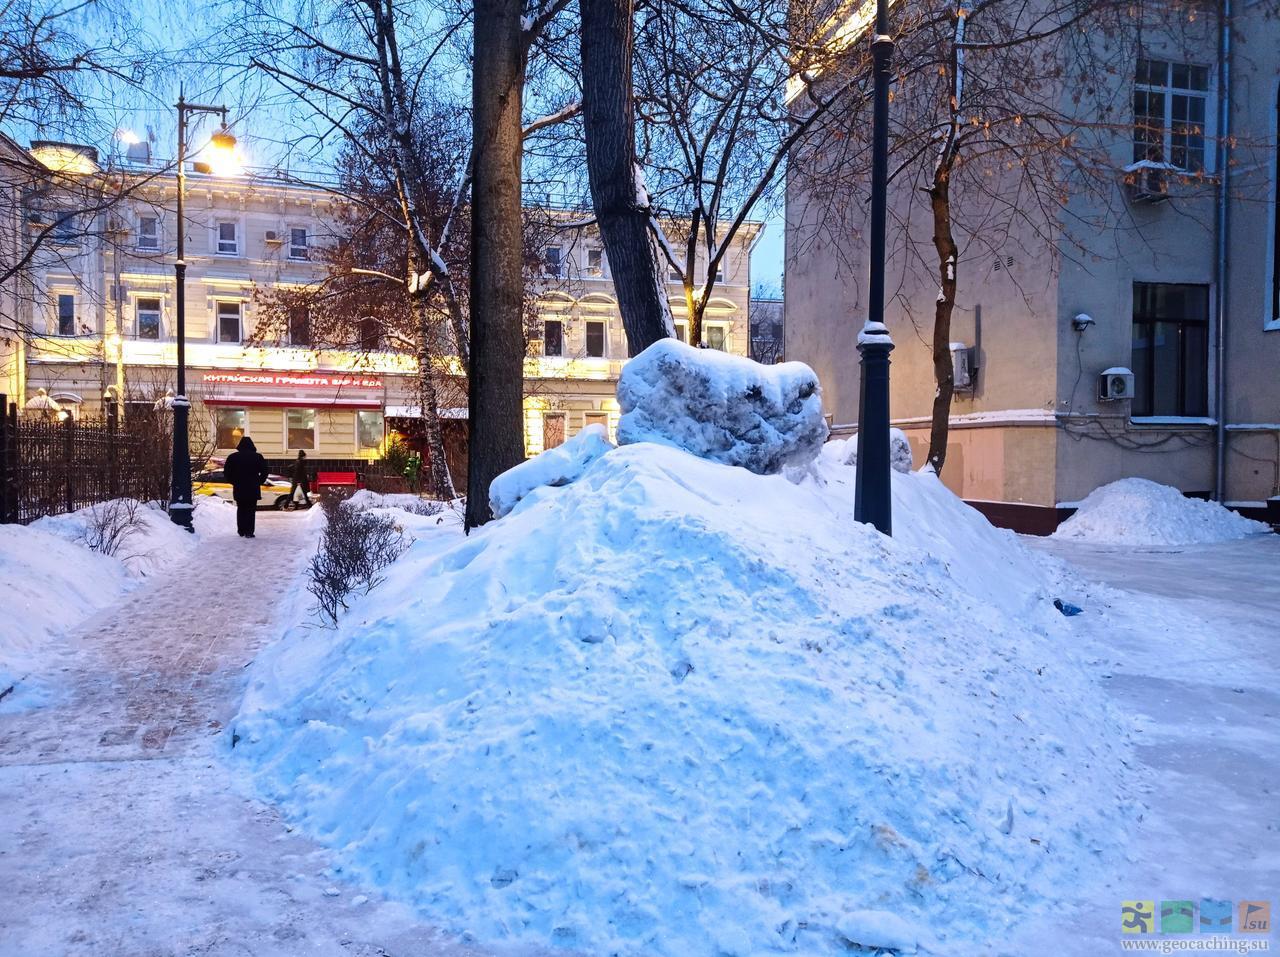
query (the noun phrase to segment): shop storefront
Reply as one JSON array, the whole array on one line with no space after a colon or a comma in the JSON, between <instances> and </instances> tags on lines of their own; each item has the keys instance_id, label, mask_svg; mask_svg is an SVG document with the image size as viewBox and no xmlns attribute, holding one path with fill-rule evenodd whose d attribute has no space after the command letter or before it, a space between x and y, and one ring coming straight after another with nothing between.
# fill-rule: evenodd
<instances>
[{"instance_id":1,"label":"shop storefront","mask_svg":"<svg viewBox=\"0 0 1280 957\"><path fill-rule=\"evenodd\" d=\"M382 377L357 374L277 371L212 371L195 374L200 384L200 397L209 412L216 454L223 455L232 450L244 435L250 435L261 452L269 458L290 457L299 450L319 459L375 459L382 451L386 430L386 384Z\"/></svg>"}]
</instances>

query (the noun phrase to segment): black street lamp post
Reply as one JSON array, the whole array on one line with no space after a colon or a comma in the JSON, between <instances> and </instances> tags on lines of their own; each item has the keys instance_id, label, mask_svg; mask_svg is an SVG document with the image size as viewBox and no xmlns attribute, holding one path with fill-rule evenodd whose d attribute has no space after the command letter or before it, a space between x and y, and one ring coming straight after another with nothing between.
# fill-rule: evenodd
<instances>
[{"instance_id":1,"label":"black street lamp post","mask_svg":"<svg viewBox=\"0 0 1280 957\"><path fill-rule=\"evenodd\" d=\"M873 42L873 127L868 300L868 316L858 339L861 370L857 465L855 481L855 520L872 524L883 534L890 535L892 530L892 510L890 476L889 354L894 345L884 321L888 152L888 120L890 71L894 42L889 33L888 0L877 0Z\"/></svg>"},{"instance_id":2,"label":"black street lamp post","mask_svg":"<svg viewBox=\"0 0 1280 957\"><path fill-rule=\"evenodd\" d=\"M189 419L190 405L186 388L185 347L185 202L187 131L188 116L199 114L218 114L222 120L222 128L212 138L214 146L228 151L235 146L235 139L226 129L227 108L189 104L181 94L176 107L178 114L177 185L177 248L175 266L176 292L176 393L172 401L174 416L169 514L172 522L193 531L192 477L189 444Z\"/></svg>"}]
</instances>

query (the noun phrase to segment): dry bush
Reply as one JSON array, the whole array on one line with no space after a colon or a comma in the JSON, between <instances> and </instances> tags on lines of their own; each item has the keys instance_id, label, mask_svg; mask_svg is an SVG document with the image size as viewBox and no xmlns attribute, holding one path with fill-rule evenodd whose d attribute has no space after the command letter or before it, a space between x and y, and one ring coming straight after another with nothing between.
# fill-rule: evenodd
<instances>
[{"instance_id":1,"label":"dry bush","mask_svg":"<svg viewBox=\"0 0 1280 957\"><path fill-rule=\"evenodd\" d=\"M128 540L140 529L143 523L139 514L140 502L131 498L111 500L93 505L87 511L87 523L80 542L96 553L115 557Z\"/></svg>"},{"instance_id":2,"label":"dry bush","mask_svg":"<svg viewBox=\"0 0 1280 957\"><path fill-rule=\"evenodd\" d=\"M327 493L320 499L327 521L317 551L310 561L308 590L316 597L322 615L336 625L340 613L348 608L347 597L354 592L366 594L383 580L383 570L394 562L409 544L399 527L392 518L354 507L341 496L332 496Z\"/></svg>"}]
</instances>

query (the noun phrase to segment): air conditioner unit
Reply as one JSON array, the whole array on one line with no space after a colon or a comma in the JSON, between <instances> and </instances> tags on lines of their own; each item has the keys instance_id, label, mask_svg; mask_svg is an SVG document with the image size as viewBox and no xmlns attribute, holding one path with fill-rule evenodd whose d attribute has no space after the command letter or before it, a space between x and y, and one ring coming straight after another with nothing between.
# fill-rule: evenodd
<instances>
[{"instance_id":1,"label":"air conditioner unit","mask_svg":"<svg viewBox=\"0 0 1280 957\"><path fill-rule=\"evenodd\" d=\"M1110 401L1132 399L1134 392L1134 373L1126 367L1112 367L1099 374L1099 399L1103 401Z\"/></svg>"},{"instance_id":2,"label":"air conditioner unit","mask_svg":"<svg viewBox=\"0 0 1280 957\"><path fill-rule=\"evenodd\" d=\"M973 348L967 346L963 343L951 342L950 346L953 374L953 387L955 391L972 391L975 386L976 360Z\"/></svg>"},{"instance_id":3,"label":"air conditioner unit","mask_svg":"<svg viewBox=\"0 0 1280 957\"><path fill-rule=\"evenodd\" d=\"M1168 169L1163 165L1144 162L1125 168L1126 175L1125 186L1129 201L1135 205L1154 205L1168 201Z\"/></svg>"},{"instance_id":4,"label":"air conditioner unit","mask_svg":"<svg viewBox=\"0 0 1280 957\"><path fill-rule=\"evenodd\" d=\"M269 244L281 244L283 241L282 237L274 230L267 230L265 233L265 242Z\"/></svg>"}]
</instances>

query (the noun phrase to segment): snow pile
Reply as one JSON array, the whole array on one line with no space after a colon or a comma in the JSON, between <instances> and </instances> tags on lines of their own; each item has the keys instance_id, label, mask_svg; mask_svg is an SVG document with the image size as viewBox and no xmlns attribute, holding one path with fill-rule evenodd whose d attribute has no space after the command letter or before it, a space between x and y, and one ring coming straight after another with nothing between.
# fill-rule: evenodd
<instances>
[{"instance_id":1,"label":"snow pile","mask_svg":"<svg viewBox=\"0 0 1280 957\"><path fill-rule=\"evenodd\" d=\"M506 471L492 481L489 492L490 508L495 518L501 518L510 512L518 502L538 488L564 486L579 478L591 463L614 447L610 442L604 425L593 424L584 428L576 435L559 446L544 452Z\"/></svg>"},{"instance_id":2,"label":"snow pile","mask_svg":"<svg viewBox=\"0 0 1280 957\"><path fill-rule=\"evenodd\" d=\"M1269 530L1266 525L1245 518L1216 503L1187 497L1175 488L1139 478L1126 478L1095 489L1080 505L1077 511L1058 528L1053 537L1097 544L1154 546L1195 544L1233 540Z\"/></svg>"},{"instance_id":3,"label":"snow pile","mask_svg":"<svg viewBox=\"0 0 1280 957\"><path fill-rule=\"evenodd\" d=\"M42 518L28 526L0 525L0 594L5 595L5 614L0 615L0 693L31 676L48 670L54 640L137 585L141 579L186 556L202 536L228 533L234 527L235 509L230 504L212 498L199 500L195 514L199 534L194 536L173 524L165 512L153 505L136 504L137 525L124 535L115 556L92 552L84 543L92 525L111 503L94 506L72 513ZM24 701L29 705L39 699L38 688L23 687Z\"/></svg>"},{"instance_id":4,"label":"snow pile","mask_svg":"<svg viewBox=\"0 0 1280 957\"><path fill-rule=\"evenodd\" d=\"M296 631L257 660L236 729L236 757L252 763L261 786L309 833L337 849L346 870L420 906L434 921L485 940L560 945L588 952L671 955L846 954L849 943L960 954L985 945L1030 911L1048 904L1124 840L1123 745L1095 684L1074 661L1066 620L1053 609L1036 561L1011 535L993 529L930 475L893 473L898 538L887 539L852 521L854 469L819 461L812 482L760 476L650 443L607 451L573 483L526 497L503 519L471 532L418 540L332 634Z\"/></svg>"},{"instance_id":5,"label":"snow pile","mask_svg":"<svg viewBox=\"0 0 1280 957\"><path fill-rule=\"evenodd\" d=\"M819 381L810 367L796 361L769 366L716 350L695 348L673 339L663 339L648 348L624 367L616 390L622 413L618 427L619 445L653 442L682 449L700 457L764 474L778 473L786 466L802 466L817 455L829 432L822 410Z\"/></svg>"},{"instance_id":6,"label":"snow pile","mask_svg":"<svg viewBox=\"0 0 1280 957\"><path fill-rule=\"evenodd\" d=\"M910 472L913 466L913 455L905 432L898 428L890 428L890 464L893 469L903 473ZM846 440L837 439L827 443L822 450L822 456L830 461L849 466L856 466L857 462L858 443L856 435Z\"/></svg>"}]
</instances>

